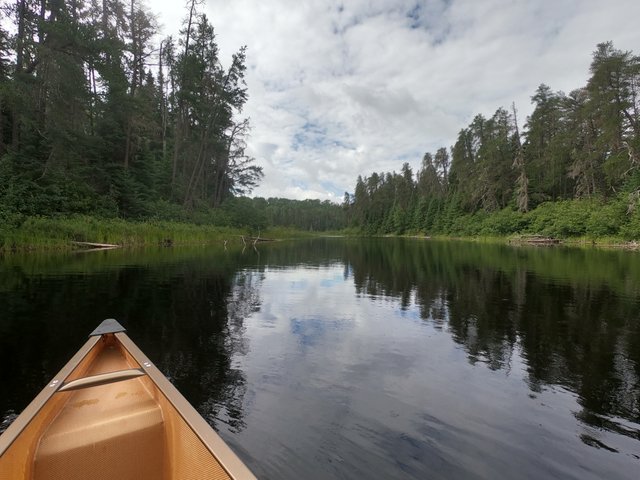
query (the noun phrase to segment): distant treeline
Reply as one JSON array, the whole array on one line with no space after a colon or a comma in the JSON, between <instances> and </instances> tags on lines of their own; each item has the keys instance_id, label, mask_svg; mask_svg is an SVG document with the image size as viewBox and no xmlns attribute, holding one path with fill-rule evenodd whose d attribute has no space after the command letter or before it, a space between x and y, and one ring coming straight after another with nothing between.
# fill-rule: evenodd
<instances>
[{"instance_id":1,"label":"distant treeline","mask_svg":"<svg viewBox=\"0 0 640 480\"><path fill-rule=\"evenodd\" d=\"M568 93L556 92L546 85L540 85L532 97L534 109L520 132L515 104L508 110L500 107L490 119L478 114L468 127L461 129L454 146L425 154L420 168L415 174L406 162L399 172L374 173L367 177L358 177L353 196L346 193L344 203L351 223L369 233L395 233L416 232L465 235L501 235L521 232L542 233L563 236L577 235L639 237L640 233L640 76L640 58L631 52L616 50L611 42L598 44L594 53L587 85Z\"/></svg>"},{"instance_id":2,"label":"distant treeline","mask_svg":"<svg viewBox=\"0 0 640 480\"><path fill-rule=\"evenodd\" d=\"M347 227L345 210L339 205L326 200L322 201L316 199L300 200L293 200L281 198L273 198L265 199L260 197L254 198L238 197L227 200L217 211L216 224L227 225L235 227L248 227L254 230L277 226L307 231L341 230Z\"/></svg>"}]
</instances>

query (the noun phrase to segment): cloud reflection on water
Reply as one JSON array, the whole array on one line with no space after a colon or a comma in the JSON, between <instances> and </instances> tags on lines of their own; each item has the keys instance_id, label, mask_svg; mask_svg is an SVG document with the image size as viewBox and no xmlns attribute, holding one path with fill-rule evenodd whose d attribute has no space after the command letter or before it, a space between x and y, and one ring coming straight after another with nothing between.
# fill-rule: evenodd
<instances>
[{"instance_id":1,"label":"cloud reflection on water","mask_svg":"<svg viewBox=\"0 0 640 480\"><path fill-rule=\"evenodd\" d=\"M421 283L408 274L409 293L400 293L370 270L363 279L347 254L344 262L316 267L300 266L263 270L262 307L244 322L251 349L239 362L250 386L251 405L245 411L248 428L232 440L246 450L260 453L256 471L270 477L332 478L397 477L400 471L409 478L524 478L532 477L597 478L615 473L616 478L631 478L627 457L638 445L632 438L594 430L579 417L581 398L564 386L535 377L539 366L532 367L517 319L527 289L504 273L479 271L480 276L492 279L481 292L469 285L454 285L436 277ZM611 450L590 448L599 445L617 444L626 456L611 457ZM486 316L494 311L503 315L487 333ZM601 440L588 442L591 433Z\"/></svg>"}]
</instances>

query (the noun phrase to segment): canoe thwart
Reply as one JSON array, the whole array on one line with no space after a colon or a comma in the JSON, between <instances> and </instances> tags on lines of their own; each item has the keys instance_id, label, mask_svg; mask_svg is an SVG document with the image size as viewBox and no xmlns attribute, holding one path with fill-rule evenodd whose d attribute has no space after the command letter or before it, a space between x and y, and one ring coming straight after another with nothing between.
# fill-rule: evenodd
<instances>
[{"instance_id":1,"label":"canoe thwart","mask_svg":"<svg viewBox=\"0 0 640 480\"><path fill-rule=\"evenodd\" d=\"M58 392L70 391L113 383L139 377L147 374L141 369L138 368L134 369L126 369L89 376L77 379L63 384L58 390Z\"/></svg>"}]
</instances>

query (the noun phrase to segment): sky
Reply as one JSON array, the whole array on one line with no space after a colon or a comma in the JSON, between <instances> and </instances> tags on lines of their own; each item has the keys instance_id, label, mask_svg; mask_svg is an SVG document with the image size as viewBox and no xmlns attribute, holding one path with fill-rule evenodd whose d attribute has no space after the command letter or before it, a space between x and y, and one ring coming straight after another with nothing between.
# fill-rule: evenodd
<instances>
[{"instance_id":1,"label":"sky","mask_svg":"<svg viewBox=\"0 0 640 480\"><path fill-rule=\"evenodd\" d=\"M616 48L640 54L639 0L309 0L206 0L201 7L215 26L223 64L229 66L232 54L246 44L248 101L241 115L250 118L252 129L246 152L264 169L264 178L253 196L341 201L345 191L353 192L357 176L384 171L399 171L405 161L417 171L424 153L453 145L460 129L466 127L477 113L490 117L498 107L509 108L515 101L521 128L532 109L530 98L541 83L566 92L586 85L592 53L600 42L613 41ZM185 0L147 0L147 7L157 14L163 32L176 34L186 13Z\"/></svg>"}]
</instances>

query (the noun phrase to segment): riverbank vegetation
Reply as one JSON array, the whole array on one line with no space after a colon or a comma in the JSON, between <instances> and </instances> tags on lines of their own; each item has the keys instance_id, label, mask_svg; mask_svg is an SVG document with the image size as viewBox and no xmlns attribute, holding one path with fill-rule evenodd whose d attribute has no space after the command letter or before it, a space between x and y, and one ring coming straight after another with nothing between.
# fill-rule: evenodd
<instances>
[{"instance_id":1,"label":"riverbank vegetation","mask_svg":"<svg viewBox=\"0 0 640 480\"><path fill-rule=\"evenodd\" d=\"M539 234L563 238L572 237L640 239L640 58L632 53L615 49L611 42L599 44L594 52L587 85L566 94L541 84L532 97L534 109L520 131L515 104L508 110L500 108L489 118L478 114L467 127L461 129L453 146L425 154L420 168L415 174L407 162L399 172L384 172L358 177L353 196L346 193L343 205L352 224L369 234L392 233L400 234L417 233L461 236Z\"/></svg>"},{"instance_id":2,"label":"riverbank vegetation","mask_svg":"<svg viewBox=\"0 0 640 480\"><path fill-rule=\"evenodd\" d=\"M0 229L0 252L51 250L64 250L74 248L74 242L93 242L126 246L168 246L173 245L222 242L241 232L231 228L206 226L166 221L127 221L115 218L103 219L87 216L73 216L60 218L28 217L18 228L8 229Z\"/></svg>"},{"instance_id":3,"label":"riverbank vegetation","mask_svg":"<svg viewBox=\"0 0 640 480\"><path fill-rule=\"evenodd\" d=\"M188 221L177 221L155 218L144 220L127 220L119 218L102 218L86 215L79 215L52 217L35 216L31 217L22 217L12 224L5 222L0 225L0 254L4 252L58 250L67 250L78 247L75 242L92 242L131 247L140 246L176 246L181 245L246 243L248 245L254 238L271 239L281 239L298 238L311 235L315 232L306 222L302 208L298 218L292 218L290 222L275 222L269 210L261 211L252 205L252 199L247 210L232 208L233 216L223 209L212 211L215 218L202 213ZM326 228L320 229L326 233L330 231L328 218L320 217L320 222L324 219ZM309 205L322 208L323 203L316 201L308 201ZM338 206L329 203L332 211L340 211ZM249 213L252 217L241 217L243 212ZM302 205L306 202L295 202Z\"/></svg>"}]
</instances>

